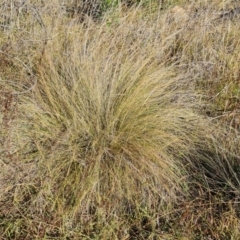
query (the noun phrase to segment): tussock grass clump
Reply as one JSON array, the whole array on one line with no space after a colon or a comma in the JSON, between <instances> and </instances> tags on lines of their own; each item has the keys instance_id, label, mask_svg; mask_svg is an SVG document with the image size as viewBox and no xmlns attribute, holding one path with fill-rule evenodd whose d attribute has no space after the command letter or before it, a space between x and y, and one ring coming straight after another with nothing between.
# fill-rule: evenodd
<instances>
[{"instance_id":1,"label":"tussock grass clump","mask_svg":"<svg viewBox=\"0 0 240 240\"><path fill-rule=\"evenodd\" d=\"M210 15L203 2L172 8L177 1L170 1L162 6L170 9L165 12L157 8L144 11L144 5L129 9L119 8L110 12L97 21L85 16L82 24L77 15L70 16L68 11L56 1L46 3L38 1L25 4L22 12L15 12L14 5L5 13L9 20L3 23L0 34L1 49L0 90L0 235L7 239L67 239L180 239L186 235L190 239L204 239L207 235L219 240L239 236L239 133L238 128L227 122L217 111L223 107L230 110L227 100L234 95L233 107L235 120L238 113L238 85L237 25L233 25L221 36L227 25L234 23L234 19L223 20ZM207 7L217 12L215 2ZM184 14L182 19L178 14Z\"/></svg>"},{"instance_id":2,"label":"tussock grass clump","mask_svg":"<svg viewBox=\"0 0 240 240\"><path fill-rule=\"evenodd\" d=\"M70 231L77 228L82 235L87 230L93 234L101 235L105 225L116 221L131 224L131 218L138 219L148 216L155 219L179 199L187 194L186 171L184 166L192 156L197 157L194 145L201 144L198 139L204 136L204 119L192 111L186 100L190 93L181 91L185 81L177 75L174 65L167 67L161 62L152 48L147 37L138 38L136 42L129 40L132 34L127 25L127 20L113 29L104 24L100 25L90 25L87 30L84 25L69 27L68 32L57 29L58 36L47 44L40 61L35 67L35 74L39 79L33 92L20 97L18 106L19 112L17 123L12 128L12 142L11 156L17 166L21 165L21 170L16 174L18 168L10 170L8 165L3 165L4 173L1 180L9 178L5 184L10 189L7 193L5 187L1 188L3 199L9 198L9 193L13 199L9 207L26 217L32 215L40 222L47 218L49 223L63 231ZM55 233L47 233L46 227L37 233L31 228L32 233L50 235ZM22 185L14 187L13 183L21 180ZM36 226L31 220L25 224ZM91 224L101 224L95 229ZM113 237L110 233L105 238Z\"/></svg>"}]
</instances>

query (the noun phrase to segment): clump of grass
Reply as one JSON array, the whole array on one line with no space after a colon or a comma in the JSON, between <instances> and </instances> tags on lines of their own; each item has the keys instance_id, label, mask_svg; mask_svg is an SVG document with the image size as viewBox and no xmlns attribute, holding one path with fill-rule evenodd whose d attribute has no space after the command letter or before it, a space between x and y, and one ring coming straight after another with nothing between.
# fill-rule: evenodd
<instances>
[{"instance_id":1,"label":"clump of grass","mask_svg":"<svg viewBox=\"0 0 240 240\"><path fill-rule=\"evenodd\" d=\"M238 130L229 127L210 114L203 116L205 108L210 107L207 96L215 93L211 107L216 108L224 102L219 89L230 83L235 86L238 66L236 54L225 55L229 43L237 52L236 30L224 34L225 42L214 30L222 31L227 23L216 21L205 24L210 18L203 5L196 14L193 9L199 5L191 5L186 15L186 21L178 23L169 17L169 13L147 12L141 8L113 13L105 16L96 24L89 17L81 24L58 8L57 2L52 1L43 8L37 5L29 5L25 12L10 15L12 24L5 23L6 27L1 33L1 42L6 43L6 36L10 36L9 45L1 51L3 57L0 83L1 97L0 198L0 234L7 239L33 238L114 239L129 239L180 238L186 236L196 239L210 235L218 239L238 234L239 158ZM215 51L213 41L217 35L219 56L224 55L229 65L223 70ZM197 26L201 36L192 31ZM20 77L13 73L16 69L21 73ZM222 82L214 81L222 75ZM230 78L225 77L232 71ZM171 1L172 5L180 1Z\"/></svg>"},{"instance_id":2,"label":"clump of grass","mask_svg":"<svg viewBox=\"0 0 240 240\"><path fill-rule=\"evenodd\" d=\"M170 206L180 197L186 194L187 183L183 180L186 176L184 164L190 157L196 154L195 146L204 132L202 124L203 119L190 109L186 100L187 96L182 91L183 79L178 77L174 66L165 67L159 60L145 37L134 42L129 41L131 34L124 22L113 30L106 25L93 25L86 30L84 26L70 28L64 34L58 29L58 36L45 46L45 53L41 56L41 60L35 67L35 73L38 77L38 83L33 93L22 96L19 105L19 123L12 129L15 140L13 154L16 164L24 166L18 175L23 183L18 187L11 187L11 193L14 198L12 208L17 209L25 216L35 215L40 219L50 218L52 224L69 231L73 228L80 228L78 232L83 233L82 225L91 232L97 234L101 227L92 228L90 224L97 223L101 226L117 219L121 222L130 223L132 218L148 215L157 218L159 211L163 212L165 206ZM14 177L10 177L11 181L19 181ZM2 178L8 177L7 172ZM49 234L45 228L45 234Z\"/></svg>"}]
</instances>

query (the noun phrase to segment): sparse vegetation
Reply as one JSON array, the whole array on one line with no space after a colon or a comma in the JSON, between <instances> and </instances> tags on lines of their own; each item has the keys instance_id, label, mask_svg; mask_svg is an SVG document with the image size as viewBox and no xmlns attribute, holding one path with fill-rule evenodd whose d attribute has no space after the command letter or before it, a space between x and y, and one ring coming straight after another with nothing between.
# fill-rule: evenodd
<instances>
[{"instance_id":1,"label":"sparse vegetation","mask_svg":"<svg viewBox=\"0 0 240 240\"><path fill-rule=\"evenodd\" d=\"M240 132L240 93L239 88L240 70L240 26L238 13L231 14L238 5L233 1L228 1L228 5L219 0L211 1L111 1L58 1L2 1L0 3L0 186L0 239L127 239L131 240L156 239L238 239L240 235Z\"/></svg>"}]
</instances>

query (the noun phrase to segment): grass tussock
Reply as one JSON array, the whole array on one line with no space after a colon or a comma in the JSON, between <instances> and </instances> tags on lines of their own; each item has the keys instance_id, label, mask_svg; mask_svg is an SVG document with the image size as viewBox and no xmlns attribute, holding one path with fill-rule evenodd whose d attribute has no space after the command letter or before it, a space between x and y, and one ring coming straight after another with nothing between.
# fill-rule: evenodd
<instances>
[{"instance_id":1,"label":"grass tussock","mask_svg":"<svg viewBox=\"0 0 240 240\"><path fill-rule=\"evenodd\" d=\"M55 1L48 3L26 3L21 11L4 1L0 12L5 16L0 33L1 50L0 71L0 120L0 235L5 239L185 239L207 239L236 239L239 235L239 189L240 185L239 150L239 127L237 123L239 111L238 71L239 63L237 54L239 47L237 18L223 20L219 14L221 1L216 1L206 7L201 1L190 5L187 1L182 2L182 8L173 8L176 2L136 5L131 7L119 5L115 9L97 16L83 16L78 12L69 15L69 8L61 6Z\"/></svg>"}]
</instances>

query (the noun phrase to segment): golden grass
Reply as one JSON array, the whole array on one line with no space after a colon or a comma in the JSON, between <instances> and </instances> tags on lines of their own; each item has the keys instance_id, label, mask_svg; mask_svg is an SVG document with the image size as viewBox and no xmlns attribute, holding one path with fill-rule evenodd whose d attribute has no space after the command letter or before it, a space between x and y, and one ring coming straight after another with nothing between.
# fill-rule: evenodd
<instances>
[{"instance_id":1,"label":"golden grass","mask_svg":"<svg viewBox=\"0 0 240 240\"><path fill-rule=\"evenodd\" d=\"M238 115L238 54L238 25L233 21L217 20L198 3L188 6L187 11L189 19L179 22L169 16L172 10L147 12L140 7L121 12L120 8L106 15L98 23L87 17L82 24L78 19L72 19L60 9L55 0L43 6L29 5L25 12L9 15L12 24L5 23L0 35L1 53L0 89L1 93L0 198L0 234L6 239L183 239L187 236L193 239L203 239L208 236L218 239L237 237L239 233L238 199L239 195L239 158L238 127L235 123ZM220 0L208 6L213 12L218 10ZM174 5L173 1L166 8ZM199 13L193 10L198 7Z\"/></svg>"}]
</instances>

